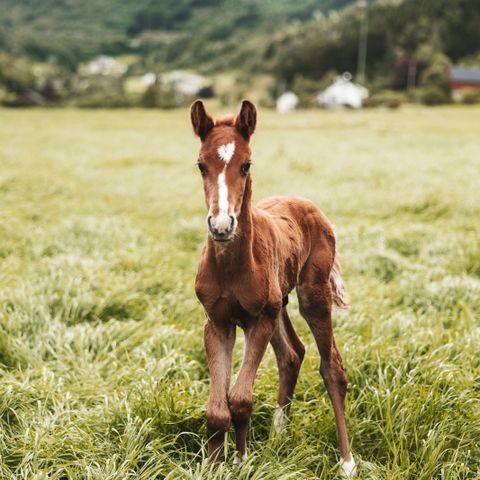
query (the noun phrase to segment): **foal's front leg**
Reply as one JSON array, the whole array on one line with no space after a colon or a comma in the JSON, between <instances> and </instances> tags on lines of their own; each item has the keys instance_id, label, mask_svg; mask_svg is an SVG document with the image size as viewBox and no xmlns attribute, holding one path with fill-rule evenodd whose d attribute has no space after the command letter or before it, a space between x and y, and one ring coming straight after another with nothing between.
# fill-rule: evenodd
<instances>
[{"instance_id":1,"label":"foal's front leg","mask_svg":"<svg viewBox=\"0 0 480 480\"><path fill-rule=\"evenodd\" d=\"M246 443L249 421L252 413L253 405L253 386L257 371L273 333L275 326L275 319L264 317L260 317L254 324L245 330L245 335L246 343L243 362L236 381L229 396L230 409L235 429L237 455L235 461L237 463L246 456Z\"/></svg>"},{"instance_id":2,"label":"foal's front leg","mask_svg":"<svg viewBox=\"0 0 480 480\"><path fill-rule=\"evenodd\" d=\"M232 358L232 353L235 341L235 326L229 322L217 322L207 319L204 329L204 340L210 374L210 392L206 416L207 420L208 450L208 455L210 460L214 461L218 460L221 455L225 434L229 429L231 422L231 416L228 404L228 391L230 383Z\"/></svg>"}]
</instances>

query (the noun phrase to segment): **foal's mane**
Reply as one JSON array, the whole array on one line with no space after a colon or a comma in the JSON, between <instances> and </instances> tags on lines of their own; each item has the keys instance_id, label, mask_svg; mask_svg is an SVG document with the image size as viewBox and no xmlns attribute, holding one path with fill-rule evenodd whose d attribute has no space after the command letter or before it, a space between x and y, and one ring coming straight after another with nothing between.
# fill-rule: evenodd
<instances>
[{"instance_id":1,"label":"foal's mane","mask_svg":"<svg viewBox=\"0 0 480 480\"><path fill-rule=\"evenodd\" d=\"M234 114L226 114L225 116L219 117L215 119L215 126L234 126L236 117Z\"/></svg>"}]
</instances>

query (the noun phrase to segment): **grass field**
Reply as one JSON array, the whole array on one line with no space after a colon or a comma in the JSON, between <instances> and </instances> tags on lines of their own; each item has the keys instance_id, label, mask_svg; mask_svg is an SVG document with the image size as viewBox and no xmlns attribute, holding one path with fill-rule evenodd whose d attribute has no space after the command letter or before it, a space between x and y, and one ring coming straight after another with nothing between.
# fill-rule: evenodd
<instances>
[{"instance_id":1,"label":"grass field","mask_svg":"<svg viewBox=\"0 0 480 480\"><path fill-rule=\"evenodd\" d=\"M294 479L336 479L337 450L332 409L318 371L319 360L312 339L291 298L290 311L307 348L287 434L274 437L270 430L278 377L272 351L267 352L256 383L249 460L238 469L227 462L212 470L205 460L205 412L209 382L202 341L203 315L192 286L205 231L203 191L195 164L198 145L187 122L187 112L0 110L0 479ZM409 480L480 479L480 108L447 107L335 113L301 112L285 117L260 111L260 125L253 141L254 196L257 200L271 194L301 194L315 201L336 225L351 309L335 316L336 335L350 379L347 415L353 450L360 465L359 478ZM240 364L242 341L235 350L235 368ZM234 444L229 440L229 458Z\"/></svg>"}]
</instances>

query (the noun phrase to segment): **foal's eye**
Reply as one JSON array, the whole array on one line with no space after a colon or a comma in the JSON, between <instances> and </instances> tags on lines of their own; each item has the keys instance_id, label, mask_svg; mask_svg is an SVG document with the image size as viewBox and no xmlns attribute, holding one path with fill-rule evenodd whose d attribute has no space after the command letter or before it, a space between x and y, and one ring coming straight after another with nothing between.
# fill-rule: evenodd
<instances>
[{"instance_id":1,"label":"foal's eye","mask_svg":"<svg viewBox=\"0 0 480 480\"><path fill-rule=\"evenodd\" d=\"M203 163L197 163L197 165L201 174L204 175L207 173L207 168L205 164Z\"/></svg>"},{"instance_id":2,"label":"foal's eye","mask_svg":"<svg viewBox=\"0 0 480 480\"><path fill-rule=\"evenodd\" d=\"M251 164L252 163L248 162L243 164L242 163L241 170L243 174L247 174L249 172Z\"/></svg>"}]
</instances>

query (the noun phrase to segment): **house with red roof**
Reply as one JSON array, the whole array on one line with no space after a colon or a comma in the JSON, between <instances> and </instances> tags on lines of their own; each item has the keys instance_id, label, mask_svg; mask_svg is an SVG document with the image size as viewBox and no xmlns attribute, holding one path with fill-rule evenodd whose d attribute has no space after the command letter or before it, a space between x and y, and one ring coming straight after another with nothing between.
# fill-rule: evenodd
<instances>
[{"instance_id":1,"label":"house with red roof","mask_svg":"<svg viewBox=\"0 0 480 480\"><path fill-rule=\"evenodd\" d=\"M460 67L454 66L449 69L448 74L452 90L452 94L455 99L460 99L467 93L474 91L480 90L480 68L468 67Z\"/></svg>"}]
</instances>

